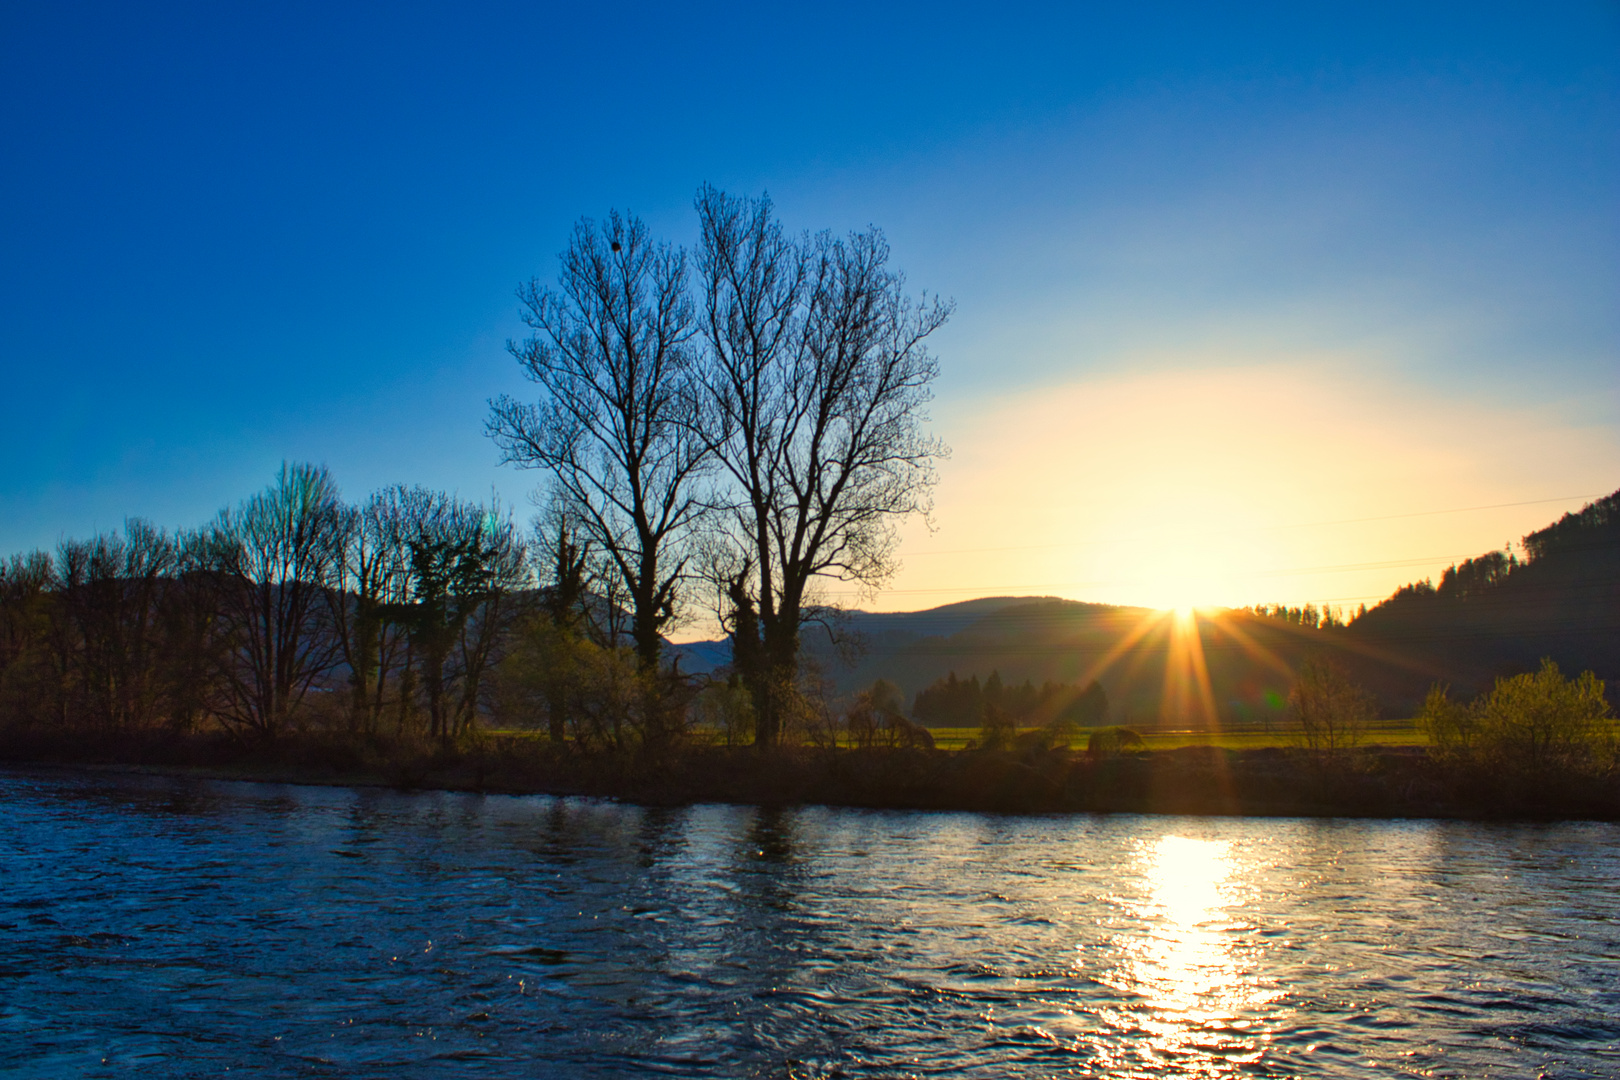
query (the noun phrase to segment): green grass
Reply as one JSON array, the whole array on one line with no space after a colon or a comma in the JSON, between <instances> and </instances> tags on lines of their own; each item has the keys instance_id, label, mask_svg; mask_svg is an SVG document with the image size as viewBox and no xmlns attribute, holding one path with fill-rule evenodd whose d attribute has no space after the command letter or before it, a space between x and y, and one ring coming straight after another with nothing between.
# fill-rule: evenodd
<instances>
[{"instance_id":1,"label":"green grass","mask_svg":"<svg viewBox=\"0 0 1620 1080\"><path fill-rule=\"evenodd\" d=\"M1168 750L1188 746L1213 746L1232 750L1297 746L1298 739L1295 733L1279 727L1273 730L1178 731L1140 730L1144 743L1148 750ZM1380 721L1370 725L1361 741L1362 745L1407 746L1428 746L1428 740L1411 719L1395 721ZM977 728L933 728L932 732L937 747L944 749L960 749L980 736ZM1092 729L1080 729L1071 743L1071 749L1085 750ZM1033 729L1019 729L1020 734Z\"/></svg>"},{"instance_id":2,"label":"green grass","mask_svg":"<svg viewBox=\"0 0 1620 1080\"><path fill-rule=\"evenodd\" d=\"M1214 746L1224 749L1237 750L1298 746L1299 742L1296 734L1280 726L1272 730L1181 731L1139 730L1147 750L1169 750L1187 746ZM1407 746L1428 746L1428 739L1412 720L1377 721L1367 728L1360 745ZM930 728L937 748L949 750L962 749L979 738L979 728ZM522 729L503 730L488 733L508 737L544 739L544 730ZM1071 749L1085 750L1092 729L1079 729L1071 743ZM695 731L690 734L697 741L720 741L717 733ZM1020 727L1019 735L1034 729Z\"/></svg>"}]
</instances>

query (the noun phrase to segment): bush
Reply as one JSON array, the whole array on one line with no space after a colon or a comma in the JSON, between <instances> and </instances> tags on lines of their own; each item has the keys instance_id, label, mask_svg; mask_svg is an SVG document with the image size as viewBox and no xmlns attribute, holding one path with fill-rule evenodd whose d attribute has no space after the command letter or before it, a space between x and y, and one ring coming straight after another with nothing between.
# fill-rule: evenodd
<instances>
[{"instance_id":1,"label":"bush","mask_svg":"<svg viewBox=\"0 0 1620 1080\"><path fill-rule=\"evenodd\" d=\"M694 726L711 733L727 746L741 746L751 744L754 734L754 713L750 696L738 679L725 682L715 682L704 688L695 698L692 708Z\"/></svg>"},{"instance_id":2,"label":"bush","mask_svg":"<svg viewBox=\"0 0 1620 1080\"><path fill-rule=\"evenodd\" d=\"M1485 751L1497 761L1533 769L1556 763L1573 763L1589 760L1610 737L1610 710L1603 683L1589 670L1574 680L1565 679L1552 659L1543 659L1540 671L1498 679L1492 691L1477 704L1479 729Z\"/></svg>"},{"instance_id":3,"label":"bush","mask_svg":"<svg viewBox=\"0 0 1620 1080\"><path fill-rule=\"evenodd\" d=\"M877 747L933 749L933 736L926 728L907 719L902 712L902 700L898 687L886 680L878 679L871 688L858 694L846 714L844 724L850 746L861 749Z\"/></svg>"},{"instance_id":4,"label":"bush","mask_svg":"<svg viewBox=\"0 0 1620 1080\"><path fill-rule=\"evenodd\" d=\"M1016 737L1016 728L1014 719L997 705L987 704L984 708L982 724L977 742L978 748L988 750L999 750L1008 748Z\"/></svg>"},{"instance_id":5,"label":"bush","mask_svg":"<svg viewBox=\"0 0 1620 1080\"><path fill-rule=\"evenodd\" d=\"M1019 737L1017 741L1019 749L1038 752L1047 752L1070 749L1078 730L1073 722L1061 715L1043 726L1032 729Z\"/></svg>"}]
</instances>

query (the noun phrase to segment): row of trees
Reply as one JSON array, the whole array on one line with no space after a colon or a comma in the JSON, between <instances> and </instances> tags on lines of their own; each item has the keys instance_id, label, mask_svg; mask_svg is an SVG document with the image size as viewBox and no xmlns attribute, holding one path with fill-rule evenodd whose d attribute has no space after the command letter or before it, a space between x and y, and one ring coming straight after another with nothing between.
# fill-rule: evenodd
<instances>
[{"instance_id":1,"label":"row of trees","mask_svg":"<svg viewBox=\"0 0 1620 1080\"><path fill-rule=\"evenodd\" d=\"M1006 722L1019 726L1042 726L1059 720L1079 727L1095 727L1105 723L1108 713L1107 696L1096 679L1083 686L1049 681L1037 687L1028 679L1021 685L1004 685L998 671L993 670L982 686L976 674L961 681L953 671L916 694L911 714L921 724L940 727L974 728L983 725L987 716L1004 717Z\"/></svg>"},{"instance_id":2,"label":"row of trees","mask_svg":"<svg viewBox=\"0 0 1620 1080\"><path fill-rule=\"evenodd\" d=\"M509 463L542 470L551 515L577 541L601 588L622 597L642 679L656 681L664 632L697 600L706 597L731 638L734 670L750 701L754 741L771 746L802 706L799 660L801 633L830 614L817 598L817 581L833 578L875 588L892 572L896 520L928 508L935 459L944 451L921 427L936 367L924 341L949 318L950 304L908 294L880 231L789 235L766 198L738 198L706 186L695 201L699 239L692 252L655 239L641 220L614 212L602 223L580 220L563 254L556 286L532 282L518 291L532 336L508 347L541 392L536 402L494 400L487 428Z\"/></svg>"},{"instance_id":3,"label":"row of trees","mask_svg":"<svg viewBox=\"0 0 1620 1080\"><path fill-rule=\"evenodd\" d=\"M1273 603L1255 605L1237 610L1259 618L1265 618L1308 629L1329 629L1343 627L1367 612L1364 604L1347 618L1343 608L1335 605L1324 604L1319 608L1311 602L1299 607Z\"/></svg>"},{"instance_id":4,"label":"row of trees","mask_svg":"<svg viewBox=\"0 0 1620 1080\"><path fill-rule=\"evenodd\" d=\"M269 737L315 713L363 732L420 725L433 735L453 735L471 724L533 577L522 536L497 508L418 488L390 487L357 506L345 504L324 467L286 465L271 485L199 529L172 535L133 519L121 531L14 558L0 566L0 716L11 722L45 721L120 730L164 725L190 731L209 720L246 734Z\"/></svg>"},{"instance_id":5,"label":"row of trees","mask_svg":"<svg viewBox=\"0 0 1620 1080\"><path fill-rule=\"evenodd\" d=\"M539 401L493 400L487 429L508 462L544 472L544 524L535 568L522 536L493 508L414 488L390 488L357 507L344 504L324 469L288 466L273 485L198 531L170 536L137 521L107 536L10 561L0 579L0 687L8 717L50 711L115 727L161 722L187 729L208 715L234 728L272 736L318 702L358 732L416 722L436 736L464 731L482 706L511 716L543 714L553 736L610 743L665 737L682 725L694 686L661 663L666 630L705 599L732 638L734 687L746 696L753 741L768 746L822 705L806 702L798 649L806 626L833 621L816 588L828 577L875 588L892 572L896 521L927 508L939 446L921 427L936 367L924 341L949 318L950 304L908 294L880 231L789 235L766 199L737 198L707 187L696 198L699 240L692 252L655 239L641 220L619 214L575 226L555 287L532 282L518 291L532 336L508 347L540 389Z\"/></svg>"},{"instance_id":6,"label":"row of trees","mask_svg":"<svg viewBox=\"0 0 1620 1080\"><path fill-rule=\"evenodd\" d=\"M1385 603L1394 604L1432 599L1462 602L1485 596L1512 577L1516 571L1527 565L1509 551L1493 551L1448 567L1443 573L1438 587L1428 578L1398 588Z\"/></svg>"}]
</instances>

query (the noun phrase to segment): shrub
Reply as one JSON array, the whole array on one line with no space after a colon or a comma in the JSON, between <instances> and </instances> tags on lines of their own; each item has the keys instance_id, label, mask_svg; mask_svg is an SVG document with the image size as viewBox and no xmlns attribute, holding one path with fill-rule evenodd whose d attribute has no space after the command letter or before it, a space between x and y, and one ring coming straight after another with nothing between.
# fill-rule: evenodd
<instances>
[{"instance_id":1,"label":"shrub","mask_svg":"<svg viewBox=\"0 0 1620 1080\"><path fill-rule=\"evenodd\" d=\"M696 697L692 705L693 721L696 726L709 732L728 746L742 746L752 743L754 731L754 716L751 697L738 679L725 682L715 682L704 688Z\"/></svg>"},{"instance_id":2,"label":"shrub","mask_svg":"<svg viewBox=\"0 0 1620 1080\"><path fill-rule=\"evenodd\" d=\"M977 744L979 748L989 750L999 750L1009 748L1017 734L1014 719L1004 710L995 704L987 704L984 708L982 724Z\"/></svg>"},{"instance_id":3,"label":"shrub","mask_svg":"<svg viewBox=\"0 0 1620 1080\"><path fill-rule=\"evenodd\" d=\"M1087 754L1094 758L1117 756L1127 750L1138 750L1144 748L1145 744L1140 734L1130 727L1111 726L1097 729L1090 734L1087 747Z\"/></svg>"},{"instance_id":4,"label":"shrub","mask_svg":"<svg viewBox=\"0 0 1620 1080\"><path fill-rule=\"evenodd\" d=\"M923 726L907 719L901 712L903 701L897 685L879 678L871 688L858 694L845 716L845 727L850 745L856 748L911 748L932 749L934 745L932 734Z\"/></svg>"},{"instance_id":5,"label":"shrub","mask_svg":"<svg viewBox=\"0 0 1620 1080\"><path fill-rule=\"evenodd\" d=\"M1418 728L1424 732L1435 751L1442 757L1468 757L1477 749L1480 733L1480 709L1477 703L1473 706L1450 700L1448 687L1436 683L1430 690L1417 718Z\"/></svg>"},{"instance_id":6,"label":"shrub","mask_svg":"<svg viewBox=\"0 0 1620 1080\"><path fill-rule=\"evenodd\" d=\"M1535 768L1551 764L1588 760L1609 735L1610 711L1603 682L1589 670L1574 680L1566 679L1552 660L1544 658L1540 671L1498 679L1491 692L1476 704L1481 738L1487 753L1498 762Z\"/></svg>"},{"instance_id":7,"label":"shrub","mask_svg":"<svg viewBox=\"0 0 1620 1080\"><path fill-rule=\"evenodd\" d=\"M1049 752L1055 750L1067 750L1071 747L1078 729L1073 722L1061 715L1046 724L1024 733L1017 740L1020 749L1041 752Z\"/></svg>"}]
</instances>

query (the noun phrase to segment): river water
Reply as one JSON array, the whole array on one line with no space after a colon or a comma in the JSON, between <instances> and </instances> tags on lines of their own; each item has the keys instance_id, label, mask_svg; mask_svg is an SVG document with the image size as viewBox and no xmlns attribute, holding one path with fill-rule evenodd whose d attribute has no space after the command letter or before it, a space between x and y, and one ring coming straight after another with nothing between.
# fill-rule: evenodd
<instances>
[{"instance_id":1,"label":"river water","mask_svg":"<svg viewBox=\"0 0 1620 1080\"><path fill-rule=\"evenodd\" d=\"M1444 822L1089 816L1037 817L710 806L658 811L596 801L271 785L37 770L0 772L0 1073L27 1076L716 1076L819 1077L1620 1076L1620 827L1606 824L1512 825Z\"/></svg>"}]
</instances>

